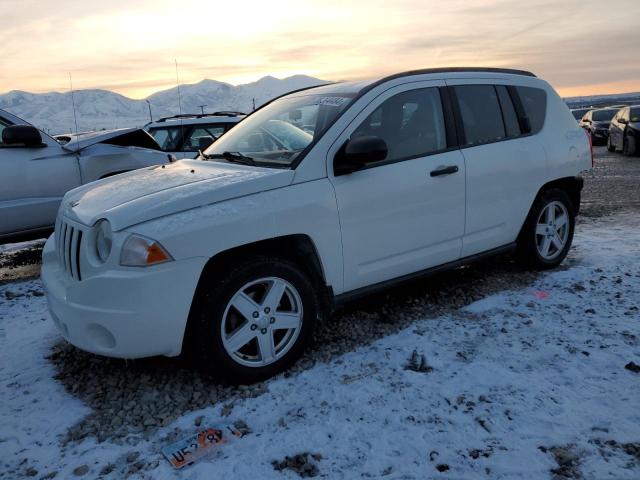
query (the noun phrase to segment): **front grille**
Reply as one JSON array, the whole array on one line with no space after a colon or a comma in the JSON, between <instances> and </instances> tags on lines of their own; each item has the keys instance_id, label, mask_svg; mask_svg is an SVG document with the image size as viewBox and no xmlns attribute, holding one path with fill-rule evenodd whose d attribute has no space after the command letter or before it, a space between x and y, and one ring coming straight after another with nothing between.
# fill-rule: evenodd
<instances>
[{"instance_id":1,"label":"front grille","mask_svg":"<svg viewBox=\"0 0 640 480\"><path fill-rule=\"evenodd\" d=\"M83 231L60 218L56 230L56 244L58 251L58 256L62 267L72 278L79 281L82 279L80 265L80 249L83 235Z\"/></svg>"}]
</instances>

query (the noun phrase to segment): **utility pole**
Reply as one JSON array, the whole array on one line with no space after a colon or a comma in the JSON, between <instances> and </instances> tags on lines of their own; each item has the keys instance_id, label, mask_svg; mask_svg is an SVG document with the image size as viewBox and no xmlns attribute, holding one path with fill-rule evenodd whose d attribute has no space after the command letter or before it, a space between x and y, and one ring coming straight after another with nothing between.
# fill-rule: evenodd
<instances>
[{"instance_id":1,"label":"utility pole","mask_svg":"<svg viewBox=\"0 0 640 480\"><path fill-rule=\"evenodd\" d=\"M202 105L197 106L202 109L201 110L202 115L204 115L204 107L209 106L206 104Z\"/></svg>"},{"instance_id":2,"label":"utility pole","mask_svg":"<svg viewBox=\"0 0 640 480\"><path fill-rule=\"evenodd\" d=\"M145 100L148 105L150 120L150 122L153 122L152 116L151 107L150 101L145 99Z\"/></svg>"},{"instance_id":3,"label":"utility pole","mask_svg":"<svg viewBox=\"0 0 640 480\"><path fill-rule=\"evenodd\" d=\"M255 98L252 98L252 108L254 112L256 108L255 105Z\"/></svg>"}]
</instances>

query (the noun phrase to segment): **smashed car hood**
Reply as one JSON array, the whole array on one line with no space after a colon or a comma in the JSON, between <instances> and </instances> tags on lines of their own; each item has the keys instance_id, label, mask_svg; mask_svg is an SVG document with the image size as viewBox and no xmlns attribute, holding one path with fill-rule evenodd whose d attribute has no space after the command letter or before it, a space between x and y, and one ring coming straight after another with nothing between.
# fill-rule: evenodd
<instances>
[{"instance_id":1,"label":"smashed car hood","mask_svg":"<svg viewBox=\"0 0 640 480\"><path fill-rule=\"evenodd\" d=\"M134 171L111 177L79 187L66 194L61 207L65 216L76 220L86 225L92 225L100 219L105 218L110 221L112 229L117 231L135 224L198 207L289 185L293 179L295 173L291 170L267 168L198 160L184 160L168 165L151 167Z\"/></svg>"},{"instance_id":2,"label":"smashed car hood","mask_svg":"<svg viewBox=\"0 0 640 480\"><path fill-rule=\"evenodd\" d=\"M129 146L161 150L157 143L147 132L140 128L121 128L123 129L108 130L93 132L74 134L68 134L63 136L70 138L67 143L62 144L63 148L70 151L76 152L95 144L103 143L118 146Z\"/></svg>"}]
</instances>

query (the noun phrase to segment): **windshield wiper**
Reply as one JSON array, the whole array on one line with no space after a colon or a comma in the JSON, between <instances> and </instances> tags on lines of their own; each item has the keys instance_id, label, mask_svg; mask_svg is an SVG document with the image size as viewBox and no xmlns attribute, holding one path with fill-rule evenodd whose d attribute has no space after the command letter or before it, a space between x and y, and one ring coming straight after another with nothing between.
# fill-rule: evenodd
<instances>
[{"instance_id":1,"label":"windshield wiper","mask_svg":"<svg viewBox=\"0 0 640 480\"><path fill-rule=\"evenodd\" d=\"M257 164L255 160L251 157L246 156L238 152L232 152L226 151L221 154L202 154L205 159L224 159L230 162L235 163L246 165L256 166Z\"/></svg>"}]
</instances>

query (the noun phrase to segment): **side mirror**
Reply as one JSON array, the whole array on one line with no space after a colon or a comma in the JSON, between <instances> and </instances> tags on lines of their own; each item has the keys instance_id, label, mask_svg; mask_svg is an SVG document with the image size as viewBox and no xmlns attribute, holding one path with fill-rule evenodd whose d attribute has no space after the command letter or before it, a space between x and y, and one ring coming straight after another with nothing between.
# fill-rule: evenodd
<instances>
[{"instance_id":1,"label":"side mirror","mask_svg":"<svg viewBox=\"0 0 640 480\"><path fill-rule=\"evenodd\" d=\"M31 125L13 125L5 127L2 131L2 143L5 145L30 147L30 148L47 146L42 142L42 138L39 130Z\"/></svg>"},{"instance_id":2,"label":"side mirror","mask_svg":"<svg viewBox=\"0 0 640 480\"><path fill-rule=\"evenodd\" d=\"M619 118L621 119L618 119L618 122L622 124L626 124L628 123L627 119L623 118Z\"/></svg>"},{"instance_id":3,"label":"side mirror","mask_svg":"<svg viewBox=\"0 0 640 480\"><path fill-rule=\"evenodd\" d=\"M364 167L368 164L384 160L387 156L388 150L386 143L382 138L375 136L362 136L347 141L337 154L334 160L334 171L335 175L342 175L351 173Z\"/></svg>"}]
</instances>

